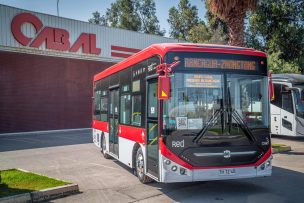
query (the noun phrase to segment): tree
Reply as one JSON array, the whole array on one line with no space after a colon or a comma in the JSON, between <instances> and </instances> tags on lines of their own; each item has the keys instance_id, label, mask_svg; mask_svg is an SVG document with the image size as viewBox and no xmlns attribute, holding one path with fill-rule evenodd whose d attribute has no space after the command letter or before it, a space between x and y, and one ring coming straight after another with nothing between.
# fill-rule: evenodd
<instances>
[{"instance_id":1,"label":"tree","mask_svg":"<svg viewBox=\"0 0 304 203\"><path fill-rule=\"evenodd\" d=\"M228 33L229 39L228 44L236 46L244 46L244 21L246 14L247 11L255 9L257 2L257 0L207 0L207 4L210 11L224 22L226 23L228 29Z\"/></svg>"},{"instance_id":2,"label":"tree","mask_svg":"<svg viewBox=\"0 0 304 203\"><path fill-rule=\"evenodd\" d=\"M160 31L159 21L156 15L156 9L154 0L137 0L137 4L136 6L138 10L139 15L141 20L142 27L142 31L143 33L161 35L162 37L165 33L165 30Z\"/></svg>"},{"instance_id":3,"label":"tree","mask_svg":"<svg viewBox=\"0 0 304 203\"><path fill-rule=\"evenodd\" d=\"M273 52L272 54L268 55L268 68L274 72L272 73L300 73L300 68L298 64L294 62L288 62L281 58L281 52Z\"/></svg>"},{"instance_id":4,"label":"tree","mask_svg":"<svg viewBox=\"0 0 304 203\"><path fill-rule=\"evenodd\" d=\"M256 11L250 14L248 18L249 25L246 31L246 40L248 46L265 51L270 55L269 58L271 62L269 65L273 67L275 71L284 71L282 72L296 71L294 68L304 67L304 61L303 57L304 51L304 0L261 0L258 5ZM293 65L293 69L289 68Z\"/></svg>"},{"instance_id":5,"label":"tree","mask_svg":"<svg viewBox=\"0 0 304 203\"><path fill-rule=\"evenodd\" d=\"M226 23L211 12L209 10L207 1L205 1L205 6L207 9L205 17L206 17L208 23L207 24L210 33L212 33L211 40L210 38L210 43L224 44L228 44L229 37L228 36L228 29Z\"/></svg>"},{"instance_id":6,"label":"tree","mask_svg":"<svg viewBox=\"0 0 304 203\"><path fill-rule=\"evenodd\" d=\"M104 15L100 16L102 15L97 11L96 11L92 13L93 17L88 20L89 22L90 23L102 25L107 26L107 20L105 16Z\"/></svg>"},{"instance_id":7,"label":"tree","mask_svg":"<svg viewBox=\"0 0 304 203\"><path fill-rule=\"evenodd\" d=\"M138 13L137 12L136 4L134 1L130 0L117 0L117 1L111 4L111 8L107 9L106 15L108 20L111 27L115 27L136 31L140 31L141 29L141 21Z\"/></svg>"},{"instance_id":8,"label":"tree","mask_svg":"<svg viewBox=\"0 0 304 203\"><path fill-rule=\"evenodd\" d=\"M170 25L170 36L179 39L188 41L189 39L189 33L191 29L199 24L198 12L196 6L192 6L189 2L189 0L180 0L180 1L177 8L173 7L169 9L169 17L168 22Z\"/></svg>"},{"instance_id":9,"label":"tree","mask_svg":"<svg viewBox=\"0 0 304 203\"><path fill-rule=\"evenodd\" d=\"M105 18L109 26L114 27L137 31L149 34L159 35L163 36L166 30L160 30L159 22L156 15L156 11L155 4L154 0L117 0L116 2L112 3L110 8L107 9L106 16Z\"/></svg>"},{"instance_id":10,"label":"tree","mask_svg":"<svg viewBox=\"0 0 304 203\"><path fill-rule=\"evenodd\" d=\"M207 26L206 26L204 22L199 23L201 24L196 25L190 29L189 34L189 38L187 39L191 42L198 43L208 43L212 37Z\"/></svg>"}]
</instances>

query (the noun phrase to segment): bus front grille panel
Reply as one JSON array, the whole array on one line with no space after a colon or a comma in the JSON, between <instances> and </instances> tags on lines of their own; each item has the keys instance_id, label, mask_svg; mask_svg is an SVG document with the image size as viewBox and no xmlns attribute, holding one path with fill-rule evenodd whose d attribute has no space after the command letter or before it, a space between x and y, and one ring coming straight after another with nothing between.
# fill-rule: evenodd
<instances>
[{"instance_id":1,"label":"bus front grille panel","mask_svg":"<svg viewBox=\"0 0 304 203\"><path fill-rule=\"evenodd\" d=\"M255 163L259 159L263 153L258 147L254 146L245 146L243 147L218 147L190 148L185 150L180 154L180 158L181 158L193 166L231 166L251 164Z\"/></svg>"}]
</instances>

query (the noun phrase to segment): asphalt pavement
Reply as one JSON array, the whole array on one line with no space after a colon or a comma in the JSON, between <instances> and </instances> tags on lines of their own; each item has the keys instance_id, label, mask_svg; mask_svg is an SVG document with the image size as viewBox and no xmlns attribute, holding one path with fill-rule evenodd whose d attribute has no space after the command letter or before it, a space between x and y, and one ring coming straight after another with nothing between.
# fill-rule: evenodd
<instances>
[{"instance_id":1,"label":"asphalt pavement","mask_svg":"<svg viewBox=\"0 0 304 203\"><path fill-rule=\"evenodd\" d=\"M51 201L52 202L167 202L205 202L220 203L229 202L233 203L244 202L253 203L257 202L266 203L271 202L275 203L288 202L293 203L304 202L304 140L273 138L273 143L282 143L291 145L294 151L274 155L273 166L274 164L272 177L249 179L185 183L173 183L169 184L157 183L152 183L145 185L141 184L133 174L131 170L113 159L108 160L104 159L100 152L92 142L90 131L86 130L84 131L63 132L44 134L20 135L0 136L0 169L16 168L20 168L42 174L79 184L81 193L79 194Z\"/></svg>"}]
</instances>

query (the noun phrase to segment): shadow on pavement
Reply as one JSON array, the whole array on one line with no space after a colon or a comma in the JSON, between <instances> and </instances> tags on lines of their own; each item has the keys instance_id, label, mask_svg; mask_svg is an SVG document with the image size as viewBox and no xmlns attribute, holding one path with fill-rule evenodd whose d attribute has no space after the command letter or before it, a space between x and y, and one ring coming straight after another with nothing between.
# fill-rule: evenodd
<instances>
[{"instance_id":1,"label":"shadow on pavement","mask_svg":"<svg viewBox=\"0 0 304 203\"><path fill-rule=\"evenodd\" d=\"M92 143L92 131L87 129L83 130L72 131L60 132L54 132L37 134L37 133L30 134L6 135L0 135L0 152L9 151L29 149L40 148L59 146L72 145L81 144Z\"/></svg>"},{"instance_id":2,"label":"shadow on pavement","mask_svg":"<svg viewBox=\"0 0 304 203\"><path fill-rule=\"evenodd\" d=\"M151 186L159 188L164 194L174 201L179 202L205 202L203 201L211 202L215 202L222 199L225 202L259 202L274 202L278 203L283 202L288 202L292 203L297 202L303 202L304 193L304 173L299 172L278 167L273 167L273 174L271 177L267 177L248 179L217 181L190 183L165 184L157 183L152 183Z\"/></svg>"}]
</instances>

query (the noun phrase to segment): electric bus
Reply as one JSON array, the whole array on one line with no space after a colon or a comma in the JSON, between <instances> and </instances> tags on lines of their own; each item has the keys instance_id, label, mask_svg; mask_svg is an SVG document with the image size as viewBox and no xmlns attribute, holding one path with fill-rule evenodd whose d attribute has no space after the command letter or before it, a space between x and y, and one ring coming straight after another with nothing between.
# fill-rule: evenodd
<instances>
[{"instance_id":1,"label":"electric bus","mask_svg":"<svg viewBox=\"0 0 304 203\"><path fill-rule=\"evenodd\" d=\"M304 136L304 90L303 92L304 84L304 75L296 74L273 74L272 81L273 79L274 93L274 98L271 102L270 109L271 107L271 133L274 135L295 136Z\"/></svg>"},{"instance_id":2,"label":"electric bus","mask_svg":"<svg viewBox=\"0 0 304 203\"><path fill-rule=\"evenodd\" d=\"M248 48L214 45L179 43L165 43L152 45L115 65L94 76L93 87L93 141L101 150L105 158L114 158L133 169L135 174L143 184L153 180L166 183L232 179L271 176L272 170L271 157L271 146L269 120L269 82L267 68L267 58L265 53Z\"/></svg>"}]
</instances>

